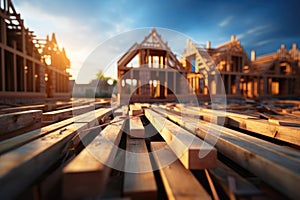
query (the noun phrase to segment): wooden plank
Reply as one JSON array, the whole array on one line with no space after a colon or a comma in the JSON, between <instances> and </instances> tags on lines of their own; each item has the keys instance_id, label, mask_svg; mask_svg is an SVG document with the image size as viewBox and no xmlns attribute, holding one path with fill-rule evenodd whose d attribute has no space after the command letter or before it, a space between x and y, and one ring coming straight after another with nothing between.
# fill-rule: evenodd
<instances>
[{"instance_id":1,"label":"wooden plank","mask_svg":"<svg viewBox=\"0 0 300 200\"><path fill-rule=\"evenodd\" d=\"M260 195L263 193L252 184L244 178L230 168L223 164L222 162L218 161L218 167L215 169L210 169L209 171L212 175L214 179L216 179L225 192L227 196L231 199L237 199L243 197L248 197Z\"/></svg>"},{"instance_id":2,"label":"wooden plank","mask_svg":"<svg viewBox=\"0 0 300 200\"><path fill-rule=\"evenodd\" d=\"M216 132L219 127L219 133L220 131L223 133L232 137L236 137L239 140L243 140L261 147L268 151L271 151L287 158L287 159L298 160L300 159L300 151L292 148L289 148L285 146L280 146L261 139L250 136L241 132L237 131L227 128L224 127L220 128L220 126L214 125L211 126L215 128L211 130L216 130ZM177 114L167 111L161 109L157 107L153 107L152 109L168 118L173 121L177 123L181 122L182 123L184 124L186 120L182 120ZM207 128L210 124L210 123L200 120L199 121L196 119L192 119L191 123L186 125L192 128L190 129L195 131L199 124L197 123L201 123L200 125L204 124ZM191 118L186 118L189 119Z\"/></svg>"},{"instance_id":3,"label":"wooden plank","mask_svg":"<svg viewBox=\"0 0 300 200\"><path fill-rule=\"evenodd\" d=\"M287 120L278 119L274 119L270 118L269 120L268 118L268 122L278 125L284 126L299 127L300 127L300 122L299 120L295 121L297 120L294 121L290 120L285 119Z\"/></svg>"},{"instance_id":4,"label":"wooden plank","mask_svg":"<svg viewBox=\"0 0 300 200\"><path fill-rule=\"evenodd\" d=\"M131 104L130 106L129 115L132 116L137 116L143 114L143 109L141 108L136 107L136 106Z\"/></svg>"},{"instance_id":5,"label":"wooden plank","mask_svg":"<svg viewBox=\"0 0 300 200\"><path fill-rule=\"evenodd\" d=\"M0 156L0 199L14 199L23 191L37 180L39 179L41 175L51 168L57 161L61 159L64 155L62 151L69 140L75 135L77 131L87 128L87 124L84 123L76 124L77 125L72 124L66 127L62 130L58 130L43 137L35 140L24 145L18 148L1 155Z\"/></svg>"},{"instance_id":6,"label":"wooden plank","mask_svg":"<svg viewBox=\"0 0 300 200\"><path fill-rule=\"evenodd\" d=\"M184 167L180 161L176 159L176 156L165 142L151 142L151 149L153 153L154 158L159 170L166 192L168 199L196 199L194 200L203 199L212 199L203 187L197 180L189 170ZM176 160L174 162L166 166L165 165L164 161L172 157ZM158 153L158 151L162 151L163 149L164 153Z\"/></svg>"},{"instance_id":7,"label":"wooden plank","mask_svg":"<svg viewBox=\"0 0 300 200\"><path fill-rule=\"evenodd\" d=\"M259 134L294 144L300 146L300 127L299 129L300 124L294 122L290 122L285 120L281 120L271 119L265 120L250 116L242 114L232 113L228 112L224 112L223 115L226 114L226 120L225 122L226 126L231 126L239 128ZM203 120L217 124L222 125L222 119L212 120L208 118L202 118ZM198 108L191 107L184 107L183 112L189 113ZM216 111L208 109L200 109L206 112L211 112L211 114L217 113L217 115L221 114L221 111ZM202 116L201 110L198 115ZM221 124L218 123L221 122Z\"/></svg>"},{"instance_id":8,"label":"wooden plank","mask_svg":"<svg viewBox=\"0 0 300 200\"><path fill-rule=\"evenodd\" d=\"M109 125L99 133L85 149L81 151L79 155L74 158L63 170L63 197L66 199L78 199L100 195L103 193L110 171L110 168L107 166L112 166L116 154L123 130L124 126L124 120L121 122L119 117L117 117L113 120L117 122L115 124Z\"/></svg>"},{"instance_id":9,"label":"wooden plank","mask_svg":"<svg viewBox=\"0 0 300 200\"><path fill-rule=\"evenodd\" d=\"M140 117L132 117L129 119L130 133L130 137L135 138L145 138L145 130L141 120Z\"/></svg>"},{"instance_id":10,"label":"wooden plank","mask_svg":"<svg viewBox=\"0 0 300 200\"><path fill-rule=\"evenodd\" d=\"M42 127L41 126L42 111L40 110L29 110L31 111L15 112L17 113L1 114L0 117L0 128L1 126L0 133L0 140L6 139L23 133L29 131Z\"/></svg>"},{"instance_id":11,"label":"wooden plank","mask_svg":"<svg viewBox=\"0 0 300 200\"><path fill-rule=\"evenodd\" d=\"M197 137L179 126L168 120L159 114L149 109L145 109L145 115L152 124L161 135L182 163L187 169L196 169L215 168L217 159L217 152L215 148Z\"/></svg>"},{"instance_id":12,"label":"wooden plank","mask_svg":"<svg viewBox=\"0 0 300 200\"><path fill-rule=\"evenodd\" d=\"M49 133L73 123L73 119L69 119L62 121L45 127L36 129L32 131L27 132L21 135L16 136L2 141L0 143L0 154L1 154L8 151L12 149L20 146L26 143L43 136Z\"/></svg>"},{"instance_id":13,"label":"wooden plank","mask_svg":"<svg viewBox=\"0 0 300 200\"><path fill-rule=\"evenodd\" d=\"M58 129L60 129L74 122L77 123L87 123L88 127L91 127L95 125L98 125L98 121L110 115L115 108L102 108L104 109L99 109L77 116L74 118L67 119L60 122L55 123L45 127L33 130L34 131L27 132L21 135L1 141L0 144L0 154L1 154L19 146L50 133Z\"/></svg>"},{"instance_id":14,"label":"wooden plank","mask_svg":"<svg viewBox=\"0 0 300 200\"><path fill-rule=\"evenodd\" d=\"M271 123L267 120L260 119L254 120L256 119L246 119L230 116L228 123L231 126L236 127L242 129L273 138L293 144L300 146L300 128L298 127L292 127L277 125L273 123Z\"/></svg>"},{"instance_id":15,"label":"wooden plank","mask_svg":"<svg viewBox=\"0 0 300 200\"><path fill-rule=\"evenodd\" d=\"M44 110L45 106L46 105L31 105L27 106L21 106L17 107L5 108L1 109L0 112L2 114L6 114L15 112L19 112L33 110Z\"/></svg>"},{"instance_id":16,"label":"wooden plank","mask_svg":"<svg viewBox=\"0 0 300 200\"><path fill-rule=\"evenodd\" d=\"M297 183L300 181L300 153L293 152L293 155L288 155L271 148L271 146L277 146L273 144L264 146L259 144L258 139L249 140L250 136L245 139L236 132L233 134L227 132L229 129L200 120L196 120L192 118L187 117L183 119L175 114L162 111L171 119L192 132L196 133L201 138L206 138L206 141L212 144L223 154L238 164L251 172L276 189L292 199L300 195ZM263 143L268 144L265 140ZM279 150L281 147L277 145Z\"/></svg>"},{"instance_id":17,"label":"wooden plank","mask_svg":"<svg viewBox=\"0 0 300 200\"><path fill-rule=\"evenodd\" d=\"M100 121L104 122L118 107L113 107L111 108L102 108L95 110L93 110L87 113L79 115L74 117L74 122L79 123L88 123L89 127L91 127L99 124L97 123Z\"/></svg>"},{"instance_id":18,"label":"wooden plank","mask_svg":"<svg viewBox=\"0 0 300 200\"><path fill-rule=\"evenodd\" d=\"M44 113L43 114L43 121L57 121L72 117L78 115L94 110L94 106L92 105L82 105L84 106L73 107L65 109L53 111L48 112Z\"/></svg>"},{"instance_id":19,"label":"wooden plank","mask_svg":"<svg viewBox=\"0 0 300 200\"><path fill-rule=\"evenodd\" d=\"M124 197L130 197L130 199L157 199L157 188L148 152L144 139L131 139L127 136L127 142L125 162L124 186Z\"/></svg>"},{"instance_id":20,"label":"wooden plank","mask_svg":"<svg viewBox=\"0 0 300 200\"><path fill-rule=\"evenodd\" d=\"M295 115L300 116L300 111L298 110L296 111L292 111L292 114Z\"/></svg>"},{"instance_id":21,"label":"wooden plank","mask_svg":"<svg viewBox=\"0 0 300 200\"><path fill-rule=\"evenodd\" d=\"M219 112L221 111L213 112L204 112L192 107L188 107L181 104L176 104L176 107L170 108L166 107L166 109L171 111L173 110L178 113L180 113L183 117L185 116L189 116L196 117L203 120L213 123L217 124L222 125L227 122L226 113L227 112ZM160 107L162 107L161 104Z\"/></svg>"}]
</instances>

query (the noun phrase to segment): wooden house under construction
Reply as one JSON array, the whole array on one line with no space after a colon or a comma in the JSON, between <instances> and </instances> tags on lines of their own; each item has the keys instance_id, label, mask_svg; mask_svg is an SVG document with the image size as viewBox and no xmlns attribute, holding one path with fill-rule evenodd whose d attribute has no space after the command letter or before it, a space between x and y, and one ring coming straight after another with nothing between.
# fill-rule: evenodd
<instances>
[{"instance_id":1,"label":"wooden house under construction","mask_svg":"<svg viewBox=\"0 0 300 200\"><path fill-rule=\"evenodd\" d=\"M56 99L69 99L69 74L66 70L70 67L70 62L67 57L64 49L60 50L59 48L54 33L51 39L48 38L44 39L38 39L34 34L34 33L24 26L24 22L20 15L16 11L11 1L12 0L1 0L0 19L0 30L1 34L0 41L0 101L4 102L27 103L44 100L47 98Z\"/></svg>"},{"instance_id":2,"label":"wooden house under construction","mask_svg":"<svg viewBox=\"0 0 300 200\"><path fill-rule=\"evenodd\" d=\"M300 73L300 54L295 43L290 51L286 49L284 45L276 53L262 56L256 59L254 50L251 53L250 59L239 41L233 35L231 40L213 49L208 41L206 47L198 45L189 40L188 41L179 61L177 57L170 49L167 44L157 32L154 28L146 38L139 44L135 44L122 56L118 62L118 77L120 81L118 89L119 98L121 102L146 102L173 101L183 96L195 95L199 99L217 96L226 92L226 96L230 98L254 98L279 97L290 97L300 94L300 85L299 81ZM184 85L187 81L188 86Z\"/></svg>"}]
</instances>

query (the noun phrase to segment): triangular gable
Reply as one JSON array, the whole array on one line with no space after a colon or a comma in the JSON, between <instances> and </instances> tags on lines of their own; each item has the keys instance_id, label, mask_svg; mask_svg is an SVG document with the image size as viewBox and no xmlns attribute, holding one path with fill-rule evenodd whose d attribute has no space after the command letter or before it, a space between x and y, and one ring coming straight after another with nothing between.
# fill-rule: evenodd
<instances>
[{"instance_id":1,"label":"triangular gable","mask_svg":"<svg viewBox=\"0 0 300 200\"><path fill-rule=\"evenodd\" d=\"M169 46L168 48L167 43L164 42L161 37L157 32L156 29L152 29L152 30L148 36L146 36L144 40L140 43L140 47L144 47L149 48L149 47L153 48L157 48L167 50L169 50Z\"/></svg>"}]
</instances>

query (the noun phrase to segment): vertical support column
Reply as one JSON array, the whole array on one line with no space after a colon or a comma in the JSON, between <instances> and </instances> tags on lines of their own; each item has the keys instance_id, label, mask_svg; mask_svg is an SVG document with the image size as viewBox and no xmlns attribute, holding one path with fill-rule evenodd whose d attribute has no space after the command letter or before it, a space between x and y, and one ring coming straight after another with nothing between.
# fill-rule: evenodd
<instances>
[{"instance_id":1,"label":"vertical support column","mask_svg":"<svg viewBox=\"0 0 300 200\"><path fill-rule=\"evenodd\" d=\"M132 96L133 92L133 71L131 68L130 73L130 79L131 83L130 88L130 93Z\"/></svg>"},{"instance_id":2,"label":"vertical support column","mask_svg":"<svg viewBox=\"0 0 300 200\"><path fill-rule=\"evenodd\" d=\"M236 90L236 95L241 95L240 81L241 77L240 75L237 75L235 80Z\"/></svg>"},{"instance_id":3,"label":"vertical support column","mask_svg":"<svg viewBox=\"0 0 300 200\"><path fill-rule=\"evenodd\" d=\"M2 21L1 19L1 28L2 26L1 35L1 40L4 45L7 45L7 35L6 28L6 24L3 19Z\"/></svg>"},{"instance_id":4,"label":"vertical support column","mask_svg":"<svg viewBox=\"0 0 300 200\"><path fill-rule=\"evenodd\" d=\"M154 66L154 56L150 56L151 60L151 64L150 65L152 69Z\"/></svg>"},{"instance_id":5,"label":"vertical support column","mask_svg":"<svg viewBox=\"0 0 300 200\"><path fill-rule=\"evenodd\" d=\"M199 78L197 75L196 79L196 83L195 87L196 91L195 93L197 94L201 93L199 91Z\"/></svg>"},{"instance_id":6,"label":"vertical support column","mask_svg":"<svg viewBox=\"0 0 300 200\"><path fill-rule=\"evenodd\" d=\"M2 57L1 61L1 65L2 77L2 91L5 91L5 77L6 79L5 74L5 53L3 48L1 48L1 59Z\"/></svg>"},{"instance_id":7,"label":"vertical support column","mask_svg":"<svg viewBox=\"0 0 300 200\"><path fill-rule=\"evenodd\" d=\"M17 66L16 59L16 41L13 41L13 50L14 48L13 57L13 79L14 87L13 91L17 92L15 91L17 91L17 68L16 64Z\"/></svg>"},{"instance_id":8,"label":"vertical support column","mask_svg":"<svg viewBox=\"0 0 300 200\"><path fill-rule=\"evenodd\" d=\"M165 57L165 66L169 67L168 64L169 55L167 54Z\"/></svg>"},{"instance_id":9,"label":"vertical support column","mask_svg":"<svg viewBox=\"0 0 300 200\"><path fill-rule=\"evenodd\" d=\"M22 58L23 62L23 66L20 67L23 67L23 77L24 83L23 81L24 88L24 92L27 92L27 79L25 67L26 65L26 60L27 62L26 58Z\"/></svg>"},{"instance_id":10,"label":"vertical support column","mask_svg":"<svg viewBox=\"0 0 300 200\"><path fill-rule=\"evenodd\" d=\"M268 80L266 76L264 76L263 79L263 94L264 96L268 94Z\"/></svg>"},{"instance_id":11,"label":"vertical support column","mask_svg":"<svg viewBox=\"0 0 300 200\"><path fill-rule=\"evenodd\" d=\"M257 77L257 96L258 98L261 94L261 89L260 91L261 85L260 86L261 82L261 80L260 82L261 78L262 77Z\"/></svg>"},{"instance_id":12,"label":"vertical support column","mask_svg":"<svg viewBox=\"0 0 300 200\"><path fill-rule=\"evenodd\" d=\"M46 89L47 86L46 85L45 77L46 71L46 66L42 64L41 63L39 70L40 68L39 73L40 88L40 92L42 93L46 93L47 92Z\"/></svg>"},{"instance_id":13,"label":"vertical support column","mask_svg":"<svg viewBox=\"0 0 300 200\"><path fill-rule=\"evenodd\" d=\"M36 63L34 62L33 61L32 66L33 70L32 68L33 77L32 75L33 79L33 92L36 92Z\"/></svg>"},{"instance_id":14,"label":"vertical support column","mask_svg":"<svg viewBox=\"0 0 300 200\"><path fill-rule=\"evenodd\" d=\"M193 77L192 80L192 88L194 93L196 93L196 89L195 84L196 86L196 80L195 79L197 78Z\"/></svg>"},{"instance_id":15,"label":"vertical support column","mask_svg":"<svg viewBox=\"0 0 300 200\"><path fill-rule=\"evenodd\" d=\"M252 79L251 84L252 82L251 88L252 92L251 90L251 96L252 98L255 97L254 91L255 89L254 88L255 84L255 80L252 76Z\"/></svg>"},{"instance_id":16,"label":"vertical support column","mask_svg":"<svg viewBox=\"0 0 300 200\"><path fill-rule=\"evenodd\" d=\"M164 92L164 96L167 97L168 95L168 72L166 69L165 74L165 81Z\"/></svg>"},{"instance_id":17,"label":"vertical support column","mask_svg":"<svg viewBox=\"0 0 300 200\"><path fill-rule=\"evenodd\" d=\"M227 94L233 94L232 89L232 85L231 76L233 75L229 74L228 77L228 81Z\"/></svg>"},{"instance_id":18,"label":"vertical support column","mask_svg":"<svg viewBox=\"0 0 300 200\"><path fill-rule=\"evenodd\" d=\"M22 52L26 54L26 47L25 44L26 46L25 37L25 29L22 25L21 35L22 41ZM24 20L21 20L23 24L24 24Z\"/></svg>"},{"instance_id":19,"label":"vertical support column","mask_svg":"<svg viewBox=\"0 0 300 200\"><path fill-rule=\"evenodd\" d=\"M177 84L176 77L176 72L173 72L173 85L174 89L173 87L174 92L173 90L174 94L178 93L177 92L177 87L176 82Z\"/></svg>"}]
</instances>

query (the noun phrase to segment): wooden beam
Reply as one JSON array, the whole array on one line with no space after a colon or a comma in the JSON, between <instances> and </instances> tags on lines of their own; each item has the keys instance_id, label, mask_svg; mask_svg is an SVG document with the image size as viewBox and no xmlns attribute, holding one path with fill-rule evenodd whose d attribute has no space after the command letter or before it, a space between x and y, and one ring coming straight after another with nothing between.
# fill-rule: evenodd
<instances>
[{"instance_id":1,"label":"wooden beam","mask_svg":"<svg viewBox=\"0 0 300 200\"><path fill-rule=\"evenodd\" d=\"M74 122L79 123L88 123L88 126L91 127L97 125L98 125L99 120L100 122L104 122L107 118L108 119L111 114L118 108L116 107L112 107L114 108L102 108L85 113L74 117Z\"/></svg>"},{"instance_id":2,"label":"wooden beam","mask_svg":"<svg viewBox=\"0 0 300 200\"><path fill-rule=\"evenodd\" d=\"M33 110L44 110L45 105L32 105L28 106L24 106L14 107L1 109L0 112L2 114L6 114L16 112L26 111Z\"/></svg>"},{"instance_id":3,"label":"wooden beam","mask_svg":"<svg viewBox=\"0 0 300 200\"><path fill-rule=\"evenodd\" d=\"M20 146L26 143L43 136L57 130L70 124L73 123L73 119L68 119L57 123L30 131L23 134L4 140L0 142L0 154L1 154L8 151L12 149Z\"/></svg>"},{"instance_id":4,"label":"wooden beam","mask_svg":"<svg viewBox=\"0 0 300 200\"><path fill-rule=\"evenodd\" d=\"M256 117L243 114L234 113L228 112L217 111L209 109L201 109L193 107L181 107L183 114L189 116L189 113L193 114L197 116L201 116L203 120L213 123L221 125L225 124L227 126L231 126L235 127L273 138L293 144L300 146L300 127L299 129L300 124L295 122L291 122L284 120L269 119L267 120L260 119ZM218 115L223 115L224 119L218 119ZM207 115L207 117L203 116Z\"/></svg>"},{"instance_id":5,"label":"wooden beam","mask_svg":"<svg viewBox=\"0 0 300 200\"><path fill-rule=\"evenodd\" d=\"M140 117L131 117L129 120L130 134L129 136L133 138L145 138L145 130L141 120Z\"/></svg>"},{"instance_id":6,"label":"wooden beam","mask_svg":"<svg viewBox=\"0 0 300 200\"><path fill-rule=\"evenodd\" d=\"M159 114L151 110L147 109L145 111L145 115L152 124L168 144L182 163L187 169L196 169L215 168L217 159L217 152L215 148L179 126L168 120Z\"/></svg>"},{"instance_id":7,"label":"wooden beam","mask_svg":"<svg viewBox=\"0 0 300 200\"><path fill-rule=\"evenodd\" d=\"M124 187L124 196L133 199L157 199L157 188L148 152L144 139L131 139L127 136L127 142L125 162Z\"/></svg>"},{"instance_id":8,"label":"wooden beam","mask_svg":"<svg viewBox=\"0 0 300 200\"><path fill-rule=\"evenodd\" d=\"M85 149L81 151L79 155L74 158L63 170L63 197L66 199L78 199L100 195L103 193L107 180L109 176L110 170L109 166L112 166L116 155L123 130L124 126L124 120L120 121L120 117L116 117L113 121L117 122L115 124L109 125L99 133Z\"/></svg>"},{"instance_id":9,"label":"wooden beam","mask_svg":"<svg viewBox=\"0 0 300 200\"><path fill-rule=\"evenodd\" d=\"M84 106L73 107L65 109L53 111L48 112L44 113L43 114L43 121L57 121L72 117L78 115L82 114L86 112L94 110L94 106L92 105L82 105Z\"/></svg>"},{"instance_id":10,"label":"wooden beam","mask_svg":"<svg viewBox=\"0 0 300 200\"><path fill-rule=\"evenodd\" d=\"M159 169L160 174L165 188L168 199L179 199L177 200L184 199L212 199L203 187L197 180L193 175L190 170L186 169L179 160L176 159L176 156L170 148L165 142L151 142L151 148L156 164ZM170 158L171 156L176 160L165 167L164 161ZM165 152L163 153L156 153L162 150Z\"/></svg>"},{"instance_id":11,"label":"wooden beam","mask_svg":"<svg viewBox=\"0 0 300 200\"><path fill-rule=\"evenodd\" d=\"M104 118L108 117L113 112L111 111L115 109L113 108L104 108L102 109L95 110L84 114L59 122L37 129L25 133L21 135L16 136L12 138L7 139L0 142L0 154L1 154L19 146L20 146L33 140L41 137L52 132L62 128L74 122L77 124L78 123L85 123L90 127L100 124L98 122Z\"/></svg>"},{"instance_id":12,"label":"wooden beam","mask_svg":"<svg viewBox=\"0 0 300 200\"><path fill-rule=\"evenodd\" d=\"M0 128L1 126L0 133L0 140L6 139L23 133L29 131L42 127L41 126L42 111L40 110L29 110L31 111L15 112L17 113L1 114L0 117Z\"/></svg>"},{"instance_id":13,"label":"wooden beam","mask_svg":"<svg viewBox=\"0 0 300 200\"><path fill-rule=\"evenodd\" d=\"M129 115L131 116L135 116L143 114L143 109L141 108L136 107L136 106L131 104L130 106Z\"/></svg>"},{"instance_id":14,"label":"wooden beam","mask_svg":"<svg viewBox=\"0 0 300 200\"><path fill-rule=\"evenodd\" d=\"M210 169L209 171L213 177L223 189L228 197L230 198L228 199L236 199L244 197L249 197L253 196L262 195L262 192L258 189L252 184L244 178L227 166L222 163L222 162L218 161L218 167L215 169Z\"/></svg>"},{"instance_id":15,"label":"wooden beam","mask_svg":"<svg viewBox=\"0 0 300 200\"><path fill-rule=\"evenodd\" d=\"M24 145L14 150L8 152L0 156L0 199L15 199L23 191L31 185L41 177L41 175L51 168L57 162L64 157L63 150L68 142L76 133L76 132L87 128L87 124L83 123L78 124L72 124L68 126L61 130L58 130L43 137L35 140Z\"/></svg>"},{"instance_id":16,"label":"wooden beam","mask_svg":"<svg viewBox=\"0 0 300 200\"><path fill-rule=\"evenodd\" d=\"M300 196L300 192L297 184L300 180L299 168L300 158L300 153L296 151L290 151L278 145L273 144L229 129L200 120L196 120L189 117L183 119L179 116L169 112L161 110L169 118L194 133L201 138L206 138L207 143L215 144L215 147L224 155L254 174L273 187L287 196L291 198L298 196Z\"/></svg>"},{"instance_id":17,"label":"wooden beam","mask_svg":"<svg viewBox=\"0 0 300 200\"><path fill-rule=\"evenodd\" d=\"M237 117L230 116L228 120L228 125L231 126L246 130L255 133L273 138L290 143L295 145L300 146L300 128L298 127L281 126L268 121L269 120L257 119L259 120L253 119L245 119Z\"/></svg>"}]
</instances>

